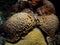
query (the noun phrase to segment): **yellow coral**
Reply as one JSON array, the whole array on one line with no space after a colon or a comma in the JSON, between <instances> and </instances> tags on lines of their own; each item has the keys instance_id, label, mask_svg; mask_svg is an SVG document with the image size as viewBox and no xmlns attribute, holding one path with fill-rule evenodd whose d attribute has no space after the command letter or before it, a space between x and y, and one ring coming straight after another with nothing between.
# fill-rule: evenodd
<instances>
[{"instance_id":1,"label":"yellow coral","mask_svg":"<svg viewBox=\"0 0 60 45\"><path fill-rule=\"evenodd\" d=\"M43 35L40 30L41 29L35 28L34 27L33 31L30 32L24 39L28 40L32 40L33 42L38 43L41 45L46 45L46 43Z\"/></svg>"},{"instance_id":2,"label":"yellow coral","mask_svg":"<svg viewBox=\"0 0 60 45\"><path fill-rule=\"evenodd\" d=\"M44 37L41 32L40 29L36 28L34 28L33 31L32 31L26 35L23 39L24 40L21 40L18 42L14 44L13 44L6 42L6 44L4 45L47 45L45 41Z\"/></svg>"}]
</instances>

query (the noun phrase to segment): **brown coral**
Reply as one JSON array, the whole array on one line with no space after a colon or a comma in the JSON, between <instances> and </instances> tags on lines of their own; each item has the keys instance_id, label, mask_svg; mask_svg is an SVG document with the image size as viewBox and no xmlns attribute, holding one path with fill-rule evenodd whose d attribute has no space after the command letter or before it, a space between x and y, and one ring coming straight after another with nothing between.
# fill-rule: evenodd
<instances>
[{"instance_id":1,"label":"brown coral","mask_svg":"<svg viewBox=\"0 0 60 45\"><path fill-rule=\"evenodd\" d=\"M53 37L55 35L55 31L58 29L59 21L56 15L53 14L49 15L37 16L38 18L37 17L38 22L37 20L37 25L39 25L39 27L51 37Z\"/></svg>"},{"instance_id":2,"label":"brown coral","mask_svg":"<svg viewBox=\"0 0 60 45\"><path fill-rule=\"evenodd\" d=\"M21 35L23 35L29 32L27 31L32 28L35 24L34 18L29 14L27 13L22 12L20 13L15 14L5 22L3 26L4 28L4 32L6 36L5 38L7 38L7 41L14 42L18 40L20 37L21 39Z\"/></svg>"}]
</instances>

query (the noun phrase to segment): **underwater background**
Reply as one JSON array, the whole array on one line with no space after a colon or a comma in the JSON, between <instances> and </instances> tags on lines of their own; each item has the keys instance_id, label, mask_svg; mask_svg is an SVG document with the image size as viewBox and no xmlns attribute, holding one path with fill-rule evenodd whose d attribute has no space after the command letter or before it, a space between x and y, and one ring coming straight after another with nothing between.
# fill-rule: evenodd
<instances>
[{"instance_id":1,"label":"underwater background","mask_svg":"<svg viewBox=\"0 0 60 45\"><path fill-rule=\"evenodd\" d=\"M20 10L16 12L14 12L14 10L12 9L12 7L14 4L17 4L18 5L18 3L17 0L0 0L0 28L1 26L12 14L19 12ZM60 1L59 0L50 0L53 4L55 6L55 9L56 9L56 14L57 14L57 16L59 18L59 21L60 21ZM60 45L60 23L59 23L59 29L56 31L55 39L54 39L54 42L53 42L54 44L53 45ZM6 41L5 38L2 37L2 35L1 35L1 31L0 31L0 45L5 45L5 42ZM11 14L9 15L9 14ZM2 30L0 29L0 30ZM3 15L3 16L2 15ZM8 45L8 44L7 44Z\"/></svg>"}]
</instances>

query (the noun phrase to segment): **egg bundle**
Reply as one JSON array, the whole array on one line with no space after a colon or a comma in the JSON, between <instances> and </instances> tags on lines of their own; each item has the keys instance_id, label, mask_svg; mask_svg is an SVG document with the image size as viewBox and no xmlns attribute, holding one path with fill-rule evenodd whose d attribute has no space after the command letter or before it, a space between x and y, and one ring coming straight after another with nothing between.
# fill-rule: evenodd
<instances>
[{"instance_id":1,"label":"egg bundle","mask_svg":"<svg viewBox=\"0 0 60 45\"><path fill-rule=\"evenodd\" d=\"M55 32L58 28L59 22L58 18L55 13L56 13L54 7L51 3L52 2L47 1L49 0L44 0L43 2L43 6L38 7L36 10L36 12L34 12L30 9L28 8L24 9L20 12L13 15L3 24L3 28L5 29L3 29L5 37L8 42L15 42L21 39L23 38L21 37L25 37L27 35L32 31L34 30L32 29L37 29L35 28L40 29L45 32L48 36L53 37L54 37L55 33ZM32 34L31 33L31 35L32 35ZM28 38L29 38L29 37L28 36ZM33 37L32 36L32 38L33 38ZM23 44L23 43L22 42L22 44Z\"/></svg>"}]
</instances>

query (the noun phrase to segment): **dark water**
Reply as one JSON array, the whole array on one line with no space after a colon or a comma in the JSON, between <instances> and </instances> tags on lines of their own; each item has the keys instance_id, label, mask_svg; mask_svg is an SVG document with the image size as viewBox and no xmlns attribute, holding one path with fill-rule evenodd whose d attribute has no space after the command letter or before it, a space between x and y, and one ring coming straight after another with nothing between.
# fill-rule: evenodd
<instances>
[{"instance_id":1,"label":"dark water","mask_svg":"<svg viewBox=\"0 0 60 45\"><path fill-rule=\"evenodd\" d=\"M5 38L1 36L0 37L0 45L5 45Z\"/></svg>"}]
</instances>

